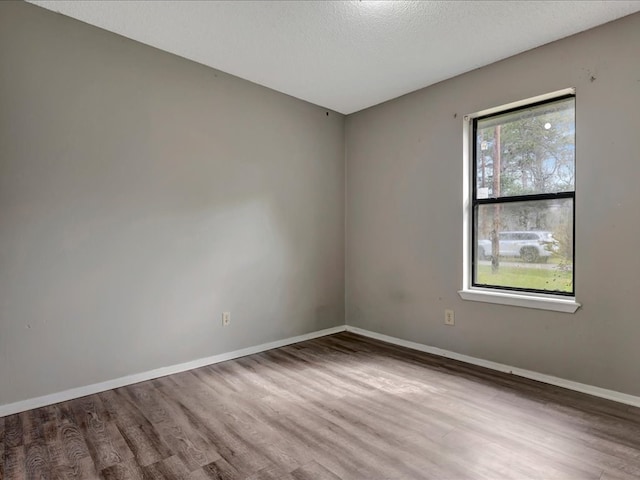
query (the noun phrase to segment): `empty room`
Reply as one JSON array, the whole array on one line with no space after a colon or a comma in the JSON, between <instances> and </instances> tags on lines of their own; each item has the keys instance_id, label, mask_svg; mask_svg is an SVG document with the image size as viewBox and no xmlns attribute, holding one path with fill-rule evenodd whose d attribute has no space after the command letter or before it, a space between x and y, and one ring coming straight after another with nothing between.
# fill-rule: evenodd
<instances>
[{"instance_id":1,"label":"empty room","mask_svg":"<svg viewBox=\"0 0 640 480\"><path fill-rule=\"evenodd\" d=\"M640 478L640 281L640 1L70 1L0 1L0 480L32 479L345 480L628 480Z\"/></svg>"}]
</instances>

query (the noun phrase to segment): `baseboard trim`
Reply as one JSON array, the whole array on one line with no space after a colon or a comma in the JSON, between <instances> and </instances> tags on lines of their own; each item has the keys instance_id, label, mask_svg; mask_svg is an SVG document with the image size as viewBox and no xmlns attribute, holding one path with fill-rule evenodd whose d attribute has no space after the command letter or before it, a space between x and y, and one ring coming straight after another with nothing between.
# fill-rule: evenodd
<instances>
[{"instance_id":1,"label":"baseboard trim","mask_svg":"<svg viewBox=\"0 0 640 480\"><path fill-rule=\"evenodd\" d=\"M640 407L640 397L564 379L557 377L511 366L474 357L398 338L347 325L346 331L392 344L460 361L494 370L511 374L579 392L633 406Z\"/></svg>"},{"instance_id":2,"label":"baseboard trim","mask_svg":"<svg viewBox=\"0 0 640 480\"><path fill-rule=\"evenodd\" d=\"M392 344L440 356L534 380L640 408L640 397L589 385L470 356L378 333L352 326L343 325L263 344L199 359L192 361L156 369L115 379L8 404L0 405L0 418L9 415L117 388L234 359L309 340L346 331Z\"/></svg>"},{"instance_id":3,"label":"baseboard trim","mask_svg":"<svg viewBox=\"0 0 640 480\"><path fill-rule=\"evenodd\" d=\"M15 414L28 410L78 398L129 385L222 362L289 345L345 331L347 327L343 325L310 333L262 344L255 346L220 354L175 365L164 367L141 373L126 376L115 379L80 387L4 405L0 405L0 417Z\"/></svg>"}]
</instances>

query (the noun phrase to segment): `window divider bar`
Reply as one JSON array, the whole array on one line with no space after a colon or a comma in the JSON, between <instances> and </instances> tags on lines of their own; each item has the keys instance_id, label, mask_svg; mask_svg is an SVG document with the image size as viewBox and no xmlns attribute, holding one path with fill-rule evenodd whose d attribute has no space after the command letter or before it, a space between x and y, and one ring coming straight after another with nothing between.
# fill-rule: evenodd
<instances>
[{"instance_id":1,"label":"window divider bar","mask_svg":"<svg viewBox=\"0 0 640 480\"><path fill-rule=\"evenodd\" d=\"M473 204L475 205L492 204L518 202L551 200L556 199L563 199L570 198L575 199L575 191L569 192L547 193L511 196L497 197L481 199L473 199Z\"/></svg>"}]
</instances>

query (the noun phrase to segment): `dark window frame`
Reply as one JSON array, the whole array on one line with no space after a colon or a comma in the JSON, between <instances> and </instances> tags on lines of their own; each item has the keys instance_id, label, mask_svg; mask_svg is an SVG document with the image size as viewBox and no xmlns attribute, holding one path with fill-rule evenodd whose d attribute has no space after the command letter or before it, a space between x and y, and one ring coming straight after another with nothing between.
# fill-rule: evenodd
<instances>
[{"instance_id":1,"label":"dark window frame","mask_svg":"<svg viewBox=\"0 0 640 480\"><path fill-rule=\"evenodd\" d=\"M480 288L498 291L539 294L575 298L575 219L576 215L575 194L576 187L574 179L573 191L567 192L547 193L509 196L477 199L477 130L478 122L486 119L532 108L542 105L559 102L570 98L574 99L574 112L576 107L576 93L571 93L535 102L528 103L517 107L511 108L472 118L471 136L470 143L472 156L471 175L471 220L470 224L471 256L470 287L475 288ZM572 199L572 279L570 292L494 285L478 283L476 282L477 254L477 210L480 205L505 204L516 202L528 202L548 200L555 199ZM576 168L574 159L574 173Z\"/></svg>"}]
</instances>

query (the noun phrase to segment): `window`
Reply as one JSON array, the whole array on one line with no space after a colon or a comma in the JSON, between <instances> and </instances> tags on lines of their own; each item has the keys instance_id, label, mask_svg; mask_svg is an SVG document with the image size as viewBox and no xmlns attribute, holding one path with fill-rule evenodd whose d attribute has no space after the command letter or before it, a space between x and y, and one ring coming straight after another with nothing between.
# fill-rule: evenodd
<instances>
[{"instance_id":1,"label":"window","mask_svg":"<svg viewBox=\"0 0 640 480\"><path fill-rule=\"evenodd\" d=\"M465 162L465 272L463 289L460 293L463 298L562 311L575 311L579 305L575 301L574 274L575 136L575 96L572 89L465 116L466 157Z\"/></svg>"}]
</instances>

